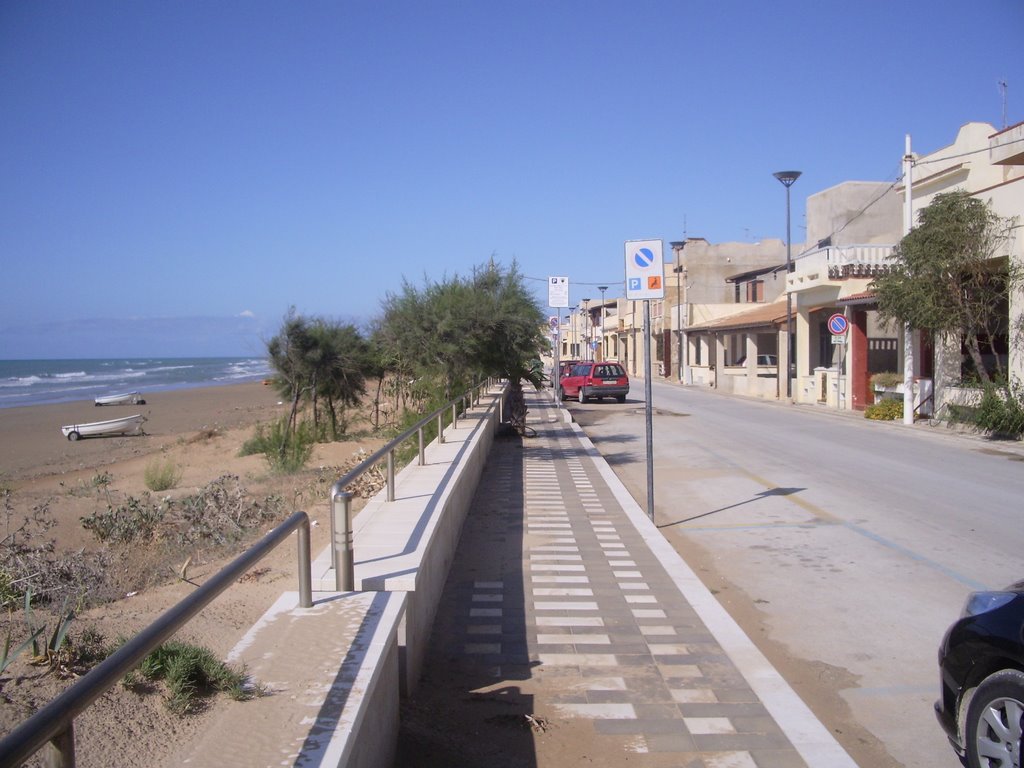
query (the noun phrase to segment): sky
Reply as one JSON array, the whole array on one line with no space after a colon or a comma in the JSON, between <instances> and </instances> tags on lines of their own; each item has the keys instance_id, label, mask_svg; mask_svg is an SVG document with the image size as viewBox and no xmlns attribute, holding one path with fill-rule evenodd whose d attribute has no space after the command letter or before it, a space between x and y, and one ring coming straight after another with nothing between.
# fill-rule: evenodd
<instances>
[{"instance_id":1,"label":"sky","mask_svg":"<svg viewBox=\"0 0 1024 768\"><path fill-rule=\"evenodd\" d=\"M785 237L785 191L771 173L795 168L803 174L791 190L793 244L802 242L805 197L845 181L895 181L907 133L920 155L950 145L964 122L1015 123L1024 120L1024 1L937 2L933 0L778 0L769 4L737 0L521 0L357 0L265 2L6 0L0 14L0 359L260 355L288 311L366 325L379 315L387 293L469 273L491 259L518 268L545 308L548 276L568 276L573 305L608 284L607 299L623 295L624 241L642 239L674 240L701 236L714 243Z\"/></svg>"}]
</instances>

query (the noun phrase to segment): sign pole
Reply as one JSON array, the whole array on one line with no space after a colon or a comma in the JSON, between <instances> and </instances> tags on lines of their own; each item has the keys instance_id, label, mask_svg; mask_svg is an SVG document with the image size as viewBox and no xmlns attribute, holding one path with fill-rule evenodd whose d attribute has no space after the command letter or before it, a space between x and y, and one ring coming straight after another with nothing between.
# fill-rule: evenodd
<instances>
[{"instance_id":1,"label":"sign pole","mask_svg":"<svg viewBox=\"0 0 1024 768\"><path fill-rule=\"evenodd\" d=\"M653 449L653 425L650 299L664 300L664 267L662 240L636 240L626 242L625 247L626 298L633 301L642 300L644 311L643 327L644 343L645 414L647 487L647 509L649 518L654 521L655 515Z\"/></svg>"},{"instance_id":2,"label":"sign pole","mask_svg":"<svg viewBox=\"0 0 1024 768\"><path fill-rule=\"evenodd\" d=\"M653 453L652 369L651 362L650 324L650 301L645 299L643 303L644 311L644 343L645 403L646 460L647 498L647 509L649 518L654 521L655 511L654 490Z\"/></svg>"},{"instance_id":3,"label":"sign pole","mask_svg":"<svg viewBox=\"0 0 1024 768\"><path fill-rule=\"evenodd\" d=\"M560 367L561 319L561 309L569 307L569 284L568 277L562 276L548 276L548 306L556 311L551 329L555 348L553 358L552 382L555 398L559 398L560 379L559 372Z\"/></svg>"}]
</instances>

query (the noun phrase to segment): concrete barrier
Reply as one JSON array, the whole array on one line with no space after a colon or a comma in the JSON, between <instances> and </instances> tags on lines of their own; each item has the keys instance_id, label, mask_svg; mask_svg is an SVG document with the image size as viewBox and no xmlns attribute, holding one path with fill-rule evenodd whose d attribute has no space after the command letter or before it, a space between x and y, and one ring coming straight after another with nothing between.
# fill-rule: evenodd
<instances>
[{"instance_id":1,"label":"concrete barrier","mask_svg":"<svg viewBox=\"0 0 1024 768\"><path fill-rule=\"evenodd\" d=\"M192 768L247 768L258 765L310 765L352 768L389 768L393 762L399 724L399 669L396 637L406 597L399 593L345 593L321 594L310 609L298 607L298 592L286 592L244 636L226 660L244 666L253 679L266 688L264 694L250 701L228 703L201 737L192 741L166 765L186 765Z\"/></svg>"},{"instance_id":2,"label":"concrete barrier","mask_svg":"<svg viewBox=\"0 0 1024 768\"><path fill-rule=\"evenodd\" d=\"M482 396L478 405L458 418L458 427L445 430L445 443L432 442L426 449L426 465L410 464L396 475L395 500L388 503L385 489L372 498L354 520L354 569L356 590L406 593L406 610L398 633L401 691L404 696L413 691L420 674L433 622L464 522L492 446L498 422L498 403L505 390L497 387ZM319 554L313 565L313 590L334 590L335 579L330 547Z\"/></svg>"},{"instance_id":3,"label":"concrete barrier","mask_svg":"<svg viewBox=\"0 0 1024 768\"><path fill-rule=\"evenodd\" d=\"M411 463L396 475L394 502L388 502L385 488L359 512L354 522L355 592L337 593L330 548L325 549L312 564L314 607L299 609L297 592L285 592L228 656L231 663L244 665L255 680L269 689L266 697L230 704L205 733L167 763L195 767L301 764L355 768L390 768L394 758L399 724L399 699L413 690L422 668L432 626L465 519L480 480L496 432L504 386L482 396L478 405L459 417L457 428L447 428L443 445L435 441L426 447L426 464Z\"/></svg>"}]
</instances>

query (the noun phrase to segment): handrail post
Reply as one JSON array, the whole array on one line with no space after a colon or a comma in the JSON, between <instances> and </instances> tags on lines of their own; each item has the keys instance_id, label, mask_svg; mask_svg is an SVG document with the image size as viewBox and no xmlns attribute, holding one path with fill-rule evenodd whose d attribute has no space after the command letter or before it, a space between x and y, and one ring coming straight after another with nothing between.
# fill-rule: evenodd
<instances>
[{"instance_id":1,"label":"handrail post","mask_svg":"<svg viewBox=\"0 0 1024 768\"><path fill-rule=\"evenodd\" d=\"M504 413L503 415L504 407L504 399L501 395L498 398L498 422L499 424L504 422Z\"/></svg>"},{"instance_id":2,"label":"handrail post","mask_svg":"<svg viewBox=\"0 0 1024 768\"><path fill-rule=\"evenodd\" d=\"M420 467L425 465L425 456L424 433L423 427L420 427L418 431L419 457L418 463Z\"/></svg>"},{"instance_id":3,"label":"handrail post","mask_svg":"<svg viewBox=\"0 0 1024 768\"><path fill-rule=\"evenodd\" d=\"M335 565L335 585L336 591L345 592L354 590L354 566L353 543L351 516L351 504L352 492L336 490L332 498L332 526L334 533L332 540Z\"/></svg>"},{"instance_id":4,"label":"handrail post","mask_svg":"<svg viewBox=\"0 0 1024 768\"><path fill-rule=\"evenodd\" d=\"M392 502L395 500L395 473L394 450L388 452L387 457L387 501Z\"/></svg>"},{"instance_id":5,"label":"handrail post","mask_svg":"<svg viewBox=\"0 0 1024 768\"><path fill-rule=\"evenodd\" d=\"M452 404L452 425L453 429L457 429L457 406L454 401Z\"/></svg>"},{"instance_id":6,"label":"handrail post","mask_svg":"<svg viewBox=\"0 0 1024 768\"><path fill-rule=\"evenodd\" d=\"M311 562L311 539L310 524L308 518L299 527L297 531L299 598L300 608L311 608L313 604L312 597Z\"/></svg>"},{"instance_id":7,"label":"handrail post","mask_svg":"<svg viewBox=\"0 0 1024 768\"><path fill-rule=\"evenodd\" d=\"M43 755L44 763L47 768L75 768L76 763L74 733L74 721L70 720L65 728L60 731L48 742Z\"/></svg>"},{"instance_id":8,"label":"handrail post","mask_svg":"<svg viewBox=\"0 0 1024 768\"><path fill-rule=\"evenodd\" d=\"M444 433L443 416L443 412L439 412L437 416L438 432L438 441L439 445L445 443Z\"/></svg>"}]
</instances>

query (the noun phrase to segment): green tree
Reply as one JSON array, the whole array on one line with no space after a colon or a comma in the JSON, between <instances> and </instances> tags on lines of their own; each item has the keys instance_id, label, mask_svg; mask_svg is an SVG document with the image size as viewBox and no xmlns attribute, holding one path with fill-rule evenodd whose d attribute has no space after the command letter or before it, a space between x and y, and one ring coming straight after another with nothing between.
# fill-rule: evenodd
<instances>
[{"instance_id":1,"label":"green tree","mask_svg":"<svg viewBox=\"0 0 1024 768\"><path fill-rule=\"evenodd\" d=\"M293 306L285 317L280 331L266 344L271 364L275 370L278 389L292 403L287 423L288 434L295 434L299 408L303 402L311 403L314 433L319 435L319 419L321 399L325 404L333 438L338 436L339 412L343 414L346 407L357 404L366 387L366 376L371 364L369 345L355 326L317 318L307 318L297 314ZM287 436L281 446L282 456L287 447Z\"/></svg>"},{"instance_id":2,"label":"green tree","mask_svg":"<svg viewBox=\"0 0 1024 768\"><path fill-rule=\"evenodd\" d=\"M390 345L392 358L402 360L416 380L439 386L447 400L474 379L490 375L507 377L517 386L521 377L539 383L539 373L529 365L543 343L543 313L527 289L515 264L508 271L492 260L485 265L475 268L470 278L448 277L439 282L428 282L420 289L405 280L400 293L388 295L383 303L384 312L378 336Z\"/></svg>"},{"instance_id":3,"label":"green tree","mask_svg":"<svg viewBox=\"0 0 1024 768\"><path fill-rule=\"evenodd\" d=\"M369 345L354 325L318 319L313 326L316 354L311 359L316 363L311 372L313 379L311 389L313 396L314 426L318 428L319 424L317 419L319 399L323 398L330 423L331 437L335 439L339 436L339 421L344 424L344 414L347 408L358 404L366 389L366 379L371 367L371 358Z\"/></svg>"},{"instance_id":4,"label":"green tree","mask_svg":"<svg viewBox=\"0 0 1024 768\"><path fill-rule=\"evenodd\" d=\"M277 374L275 381L279 392L291 402L291 408L288 420L288 432L295 431L298 410L302 397L309 389L311 385L309 377L309 359L316 343L308 320L297 314L294 306L289 309L284 319L280 331L266 344L271 364ZM286 446L282 444L282 454Z\"/></svg>"},{"instance_id":5,"label":"green tree","mask_svg":"<svg viewBox=\"0 0 1024 768\"><path fill-rule=\"evenodd\" d=\"M983 359L983 344L990 345L1001 333L1006 333L1010 292L1020 283L1020 269L1009 256L1007 246L1014 221L994 214L989 205L961 190L936 195L931 204L919 212L919 225L902 239L893 252L891 270L872 281L880 313L884 319L898 322L942 336L961 339L973 365L984 383L992 381ZM1005 375L1002 362L995 354L995 373Z\"/></svg>"}]
</instances>

